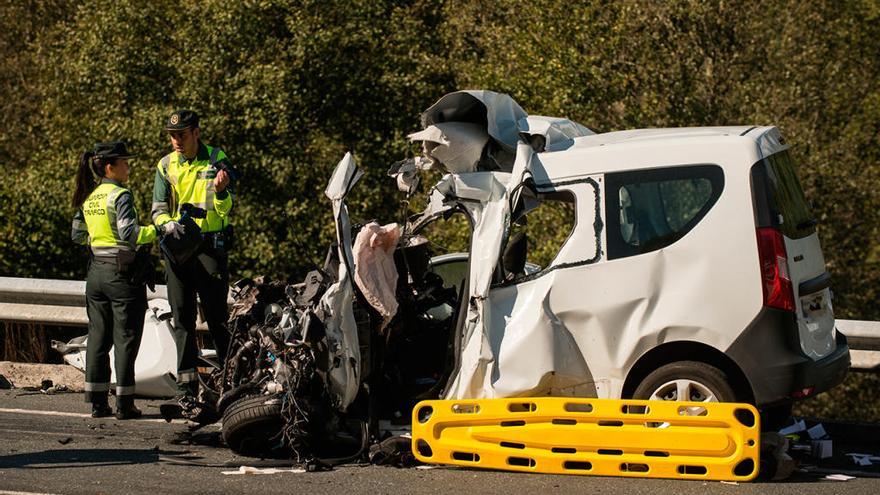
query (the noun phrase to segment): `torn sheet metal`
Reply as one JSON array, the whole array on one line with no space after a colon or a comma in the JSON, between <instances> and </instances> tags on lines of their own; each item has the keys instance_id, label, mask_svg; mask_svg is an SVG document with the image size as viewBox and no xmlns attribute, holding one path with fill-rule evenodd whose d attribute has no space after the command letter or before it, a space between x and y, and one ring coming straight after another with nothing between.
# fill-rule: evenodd
<instances>
[{"instance_id":1,"label":"torn sheet metal","mask_svg":"<svg viewBox=\"0 0 880 495\"><path fill-rule=\"evenodd\" d=\"M444 165L448 172L456 174L476 171L485 147L489 137L484 126L467 122L445 122L430 125L421 131L408 135L409 141L419 141L423 143L423 153L432 160L434 166Z\"/></svg>"},{"instance_id":2,"label":"torn sheet metal","mask_svg":"<svg viewBox=\"0 0 880 495\"><path fill-rule=\"evenodd\" d=\"M328 359L328 385L335 404L343 412L354 399L360 385L360 357L359 342L353 308L354 292L352 271L355 264L352 251L351 226L344 198L363 174L357 167L351 153L347 153L338 164L325 191L326 196L331 199L336 226L339 258L338 281L330 286L321 299L321 306L328 314L337 316L325 320L325 329L329 346Z\"/></svg>"},{"instance_id":3,"label":"torn sheet metal","mask_svg":"<svg viewBox=\"0 0 880 495\"><path fill-rule=\"evenodd\" d=\"M563 118L531 115L519 120L517 124L521 136L527 142L534 143L533 138L540 137L544 140L540 147L533 144L534 151L561 151L573 146L575 138L596 134L591 130L576 122Z\"/></svg>"},{"instance_id":4,"label":"torn sheet metal","mask_svg":"<svg viewBox=\"0 0 880 495\"><path fill-rule=\"evenodd\" d=\"M172 397L178 393L176 384L177 362L177 353L172 331L171 311L168 302L162 299L151 299L146 313L140 347L135 363L135 395L150 397ZM61 350L65 362L85 372L87 336L81 336L74 339ZM116 386L115 359L110 359L111 375L111 388ZM110 348L110 356L114 355L114 347Z\"/></svg>"},{"instance_id":5,"label":"torn sheet metal","mask_svg":"<svg viewBox=\"0 0 880 495\"><path fill-rule=\"evenodd\" d=\"M450 93L442 97L422 114L421 119L422 127L426 128L433 124L448 122L469 122L485 125L489 135L509 151L513 151L518 141L518 135L517 122L528 115L509 95L480 90L468 90Z\"/></svg>"},{"instance_id":6,"label":"torn sheet metal","mask_svg":"<svg viewBox=\"0 0 880 495\"><path fill-rule=\"evenodd\" d=\"M392 165L387 172L387 175L394 178L399 190L410 196L415 192L420 181L419 172L423 170L429 170L433 168L434 160L419 156L417 157L404 159L397 162Z\"/></svg>"},{"instance_id":7,"label":"torn sheet metal","mask_svg":"<svg viewBox=\"0 0 880 495\"><path fill-rule=\"evenodd\" d=\"M574 268L595 263L601 256L600 187L594 178L556 188L544 186L546 190L571 191L577 198L577 221L594 228L577 228L549 266L520 283L491 288L492 277L510 222L509 196L535 171L540 178L547 174L532 162L533 152L528 145L520 145L513 175L503 192L486 201L481 215L475 216L470 281L471 306L469 311L459 372L446 394L447 398L513 397L527 395L560 395L597 397L599 388L585 358L588 345L579 326L565 317L565 313L581 311L582 304L561 308L557 304L558 295L578 291L574 289L583 283L582 274L572 272Z\"/></svg>"},{"instance_id":8,"label":"torn sheet metal","mask_svg":"<svg viewBox=\"0 0 880 495\"><path fill-rule=\"evenodd\" d=\"M495 265L500 255L501 243L506 234L510 213L506 184L510 178L509 174L486 172L452 176L452 192L457 197L470 200L462 203L475 223L472 236L469 281L469 306L465 325L462 331L462 349L459 371L450 383L444 395L448 398L469 397L484 397L472 394L487 380L486 371L493 358L484 326L484 307Z\"/></svg>"}]
</instances>

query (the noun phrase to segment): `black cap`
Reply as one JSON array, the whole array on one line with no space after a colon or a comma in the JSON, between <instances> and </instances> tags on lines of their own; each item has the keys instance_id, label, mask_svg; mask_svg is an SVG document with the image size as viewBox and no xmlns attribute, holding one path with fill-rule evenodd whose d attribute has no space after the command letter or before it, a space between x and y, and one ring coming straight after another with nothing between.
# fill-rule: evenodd
<instances>
[{"instance_id":1,"label":"black cap","mask_svg":"<svg viewBox=\"0 0 880 495\"><path fill-rule=\"evenodd\" d=\"M190 128L195 128L199 127L199 117L197 113L191 110L181 109L173 112L167 120L165 128L166 131L178 131Z\"/></svg>"},{"instance_id":2,"label":"black cap","mask_svg":"<svg viewBox=\"0 0 880 495\"><path fill-rule=\"evenodd\" d=\"M135 156L128 151L125 142L119 141L113 141L109 142L100 142L95 144L94 148L94 152L97 157L104 158L131 158Z\"/></svg>"}]
</instances>

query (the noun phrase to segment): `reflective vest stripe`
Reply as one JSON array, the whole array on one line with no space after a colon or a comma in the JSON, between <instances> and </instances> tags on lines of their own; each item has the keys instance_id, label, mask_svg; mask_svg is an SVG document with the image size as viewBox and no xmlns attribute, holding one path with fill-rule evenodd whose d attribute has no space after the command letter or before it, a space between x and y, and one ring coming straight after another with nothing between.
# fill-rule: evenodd
<instances>
[{"instance_id":1,"label":"reflective vest stripe","mask_svg":"<svg viewBox=\"0 0 880 495\"><path fill-rule=\"evenodd\" d=\"M111 231L118 247L123 248L129 248L128 243L123 240L118 230L116 207L116 201L120 194L127 190L116 185L115 188L108 194L106 211Z\"/></svg>"},{"instance_id":2,"label":"reflective vest stripe","mask_svg":"<svg viewBox=\"0 0 880 495\"><path fill-rule=\"evenodd\" d=\"M231 205L231 197L223 202L226 208L222 215L217 212L216 197L214 182L217 172L213 165L225 159L223 152L219 147L201 145L199 155L188 162L181 153L174 152L162 158L159 163L159 174L163 176L171 187L168 199L154 196L153 211L154 222L166 210L174 221L180 218L179 206L186 203L205 210L207 214L206 218L193 219L204 233L217 232L229 225L229 220L226 216Z\"/></svg>"},{"instance_id":3,"label":"reflective vest stripe","mask_svg":"<svg viewBox=\"0 0 880 495\"><path fill-rule=\"evenodd\" d=\"M94 256L114 256L119 253L120 249L118 246L92 246L91 250Z\"/></svg>"},{"instance_id":4,"label":"reflective vest stripe","mask_svg":"<svg viewBox=\"0 0 880 495\"><path fill-rule=\"evenodd\" d=\"M162 172L162 175L168 178L168 170L171 156L170 155L166 155L161 159L160 164L160 168Z\"/></svg>"}]
</instances>

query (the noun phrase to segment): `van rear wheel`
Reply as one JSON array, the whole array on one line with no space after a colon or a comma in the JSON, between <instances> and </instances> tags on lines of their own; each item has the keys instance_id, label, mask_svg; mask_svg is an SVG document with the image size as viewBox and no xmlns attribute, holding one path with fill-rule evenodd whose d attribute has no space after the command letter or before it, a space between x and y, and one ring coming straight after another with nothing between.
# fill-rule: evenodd
<instances>
[{"instance_id":1,"label":"van rear wheel","mask_svg":"<svg viewBox=\"0 0 880 495\"><path fill-rule=\"evenodd\" d=\"M687 401L700 402L736 402L736 395L728 380L727 376L719 369L705 363L693 361L681 361L662 366L645 377L636 389L633 395L634 399ZM694 410L694 415L702 412Z\"/></svg>"}]
</instances>

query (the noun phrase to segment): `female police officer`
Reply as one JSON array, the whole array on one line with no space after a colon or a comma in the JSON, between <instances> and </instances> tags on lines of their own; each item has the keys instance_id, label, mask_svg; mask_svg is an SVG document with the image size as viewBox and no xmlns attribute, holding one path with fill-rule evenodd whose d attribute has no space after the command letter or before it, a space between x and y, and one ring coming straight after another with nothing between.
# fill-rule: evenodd
<instances>
[{"instance_id":1,"label":"female police officer","mask_svg":"<svg viewBox=\"0 0 880 495\"><path fill-rule=\"evenodd\" d=\"M86 285L87 311L89 322L87 349L85 395L86 401L92 403L92 417L104 417L113 414L107 402L110 383L109 349L115 345L115 361L117 406L116 415L118 419L138 418L142 413L134 406L133 395L135 387L134 366L140 343L146 308L146 293L143 281L132 279L137 245L150 243L158 236L155 226L139 226L131 192L121 185L128 179L130 155L124 142L96 143L94 151L83 153L77 173L73 206L78 209L72 223L72 239L79 244L89 244L91 253Z\"/></svg>"}]
</instances>

